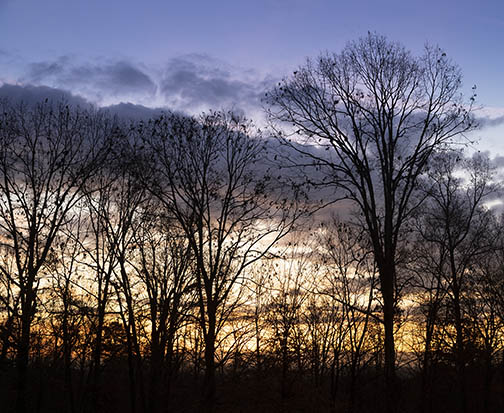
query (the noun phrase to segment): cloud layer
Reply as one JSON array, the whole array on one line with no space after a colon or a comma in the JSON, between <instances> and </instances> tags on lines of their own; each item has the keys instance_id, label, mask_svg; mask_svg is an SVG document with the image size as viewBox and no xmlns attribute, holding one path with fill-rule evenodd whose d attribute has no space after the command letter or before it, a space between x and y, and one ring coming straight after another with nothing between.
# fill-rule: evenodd
<instances>
[{"instance_id":1,"label":"cloud layer","mask_svg":"<svg viewBox=\"0 0 504 413\"><path fill-rule=\"evenodd\" d=\"M47 100L55 102L63 101L69 104L82 107L90 106L90 102L80 96L75 95L65 90L44 86L35 86L31 85L23 86L7 84L3 84L0 88L0 100L7 100L14 104L21 103L30 105Z\"/></svg>"},{"instance_id":2,"label":"cloud layer","mask_svg":"<svg viewBox=\"0 0 504 413\"><path fill-rule=\"evenodd\" d=\"M261 96L264 92L267 81L256 79L247 79L241 78L230 68L224 67L217 62L207 57L199 55L192 55L173 59L167 64L160 80L160 92L167 102L170 102L185 109L204 106L217 108L226 107L237 107L241 108L259 105Z\"/></svg>"},{"instance_id":3,"label":"cloud layer","mask_svg":"<svg viewBox=\"0 0 504 413\"><path fill-rule=\"evenodd\" d=\"M12 104L24 104L30 106L45 101L56 103L62 102L72 106L77 106L84 109L95 107L93 103L81 97L64 90L45 86L37 86L29 85L25 86L5 84L0 87L0 101L7 101ZM161 108L151 108L136 104L128 103L122 103L101 107L100 110L106 111L112 115L116 115L125 120L145 120L159 116L165 110Z\"/></svg>"},{"instance_id":4,"label":"cloud layer","mask_svg":"<svg viewBox=\"0 0 504 413\"><path fill-rule=\"evenodd\" d=\"M480 128L487 128L500 126L504 124L504 115L500 115L502 116L494 117L478 117L477 116L476 121Z\"/></svg>"},{"instance_id":5,"label":"cloud layer","mask_svg":"<svg viewBox=\"0 0 504 413\"><path fill-rule=\"evenodd\" d=\"M23 75L16 82L21 85L33 87L48 87L66 90L100 106L107 106L127 102L131 102L149 107L161 107L191 113L197 113L211 109L230 109L249 114L260 109L261 97L268 88L274 83L275 79L260 75L256 72L239 70L222 62L205 55L192 54L171 59L159 67L149 67L131 62L125 59L116 61L108 60L82 63L72 56L62 56L53 60L34 62L27 64Z\"/></svg>"},{"instance_id":6,"label":"cloud layer","mask_svg":"<svg viewBox=\"0 0 504 413\"><path fill-rule=\"evenodd\" d=\"M127 61L107 62L100 64L77 64L72 58L65 56L53 61L48 61L32 63L28 66L27 74L20 80L25 84L44 85L75 91L89 99L98 103L111 99L131 99L147 97L153 97L157 91L157 86L148 74L133 64Z\"/></svg>"},{"instance_id":7,"label":"cloud layer","mask_svg":"<svg viewBox=\"0 0 504 413\"><path fill-rule=\"evenodd\" d=\"M261 116L261 97L279 80L271 76L262 75L252 70L241 70L207 55L189 54L170 59L160 66L149 66L122 59L118 60L106 59L84 62L73 56L64 56L51 60L26 63L23 75L14 81L19 84L29 86L49 87L68 91L100 106L109 106L124 103L137 104L152 108L160 107L193 114L212 109L231 109L252 117ZM504 113L480 111L476 119L481 129L492 128L504 125ZM13 79L4 79L0 78L10 84ZM10 60L20 57L10 56Z\"/></svg>"}]
</instances>

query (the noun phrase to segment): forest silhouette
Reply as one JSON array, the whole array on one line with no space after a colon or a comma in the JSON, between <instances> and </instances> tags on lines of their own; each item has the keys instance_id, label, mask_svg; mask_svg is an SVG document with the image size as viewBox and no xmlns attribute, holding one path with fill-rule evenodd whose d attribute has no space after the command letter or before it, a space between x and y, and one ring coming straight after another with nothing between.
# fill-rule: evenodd
<instances>
[{"instance_id":1,"label":"forest silhouette","mask_svg":"<svg viewBox=\"0 0 504 413\"><path fill-rule=\"evenodd\" d=\"M36 103L0 101L0 398L4 409L16 412L314 412L496 412L504 409L504 236L502 216L489 205L500 197L501 185L489 158L476 152L465 134L477 128L473 113L475 95L462 99L460 70L439 47L426 46L421 57L373 32L333 54L327 53L307 62L263 97L269 126L261 131L253 122L233 112L213 111L195 117L168 111L147 120L130 120L95 109L47 99Z\"/></svg>"}]
</instances>

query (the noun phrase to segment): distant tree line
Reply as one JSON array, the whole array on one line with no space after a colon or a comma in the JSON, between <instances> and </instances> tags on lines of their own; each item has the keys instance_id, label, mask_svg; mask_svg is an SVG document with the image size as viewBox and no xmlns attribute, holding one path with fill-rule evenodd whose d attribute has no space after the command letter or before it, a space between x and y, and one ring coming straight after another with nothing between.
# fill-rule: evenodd
<instances>
[{"instance_id":1,"label":"distant tree line","mask_svg":"<svg viewBox=\"0 0 504 413\"><path fill-rule=\"evenodd\" d=\"M482 155L465 156L456 140L475 127L470 104L460 99L460 71L439 48L427 47L424 56L414 57L400 45L372 33L335 54L310 61L265 96L272 126L267 136L241 115L218 111L192 117L168 112L152 120L129 122L99 111L46 101L32 106L2 102L0 117L0 393L3 405L18 413L56 411L76 413L120 411L139 412L219 411L437 412L498 411L504 407L504 244L503 219L487 206L500 195L500 187L489 161Z\"/></svg>"}]
</instances>

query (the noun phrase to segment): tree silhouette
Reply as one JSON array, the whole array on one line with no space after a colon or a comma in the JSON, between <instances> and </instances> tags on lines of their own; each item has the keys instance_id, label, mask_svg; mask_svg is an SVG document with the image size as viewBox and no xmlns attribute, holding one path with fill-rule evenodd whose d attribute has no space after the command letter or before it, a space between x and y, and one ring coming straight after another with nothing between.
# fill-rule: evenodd
<instances>
[{"instance_id":1,"label":"tree silhouette","mask_svg":"<svg viewBox=\"0 0 504 413\"><path fill-rule=\"evenodd\" d=\"M233 298L233 290L243 275L245 269L265 255L277 241L290 230L297 215L295 199L290 198L285 188L281 188L269 174L264 165L266 142L259 137L253 137L254 131L250 122L235 115L216 112L195 119L172 114L158 119L144 127L140 125L139 132L151 150L150 156L147 160L150 166L143 177L147 186L187 237L194 260L194 276L199 312L199 324L205 344L204 355L205 370L204 385L204 397L205 409L212 411L215 403L215 357L217 338L237 303Z\"/></svg>"},{"instance_id":2,"label":"tree silhouette","mask_svg":"<svg viewBox=\"0 0 504 413\"><path fill-rule=\"evenodd\" d=\"M474 267L478 261L495 248L496 241L495 234L491 229L495 223L493 213L484 207L485 200L496 192L496 186L492 182L492 171L486 158L477 155L471 159L464 159L460 153L450 152L434 156L424 184L427 200L420 212L421 221L418 227L422 245L417 250L427 249L421 256L420 263L424 269L420 271L424 278L424 286L431 289L427 309L428 316L427 321L425 363L424 367L428 372L430 360L430 344L440 308L440 300L445 301L449 319L454 328L453 351L458 378L459 408L461 412L467 412L466 368L471 356L467 352L469 325L468 311L472 301L475 304L479 289L474 285ZM457 176L461 171L465 172L466 179Z\"/></svg>"},{"instance_id":3,"label":"tree silhouette","mask_svg":"<svg viewBox=\"0 0 504 413\"><path fill-rule=\"evenodd\" d=\"M278 132L281 142L296 153L297 157L290 156L291 164L314 168L319 172L318 176L312 173L306 177L306 182L313 186L327 186L336 189L333 199L346 198L355 202L361 214L361 219L370 237L379 275L381 293L383 297L383 320L385 331L385 374L387 390L387 411L395 411L396 399L393 394L395 371L394 323L398 298L395 293L396 277L396 255L400 244L403 225L417 204L411 200L419 177L424 171L433 153L471 127L470 113L459 97L461 78L459 70L440 48L426 47L423 57L414 57L400 45L376 34L369 33L366 37L348 44L340 54L324 54L315 61L310 60L266 95L269 117L277 126L288 125L287 132Z\"/></svg>"},{"instance_id":4,"label":"tree silhouette","mask_svg":"<svg viewBox=\"0 0 504 413\"><path fill-rule=\"evenodd\" d=\"M74 206L81 197L83 185L92 178L101 162L105 159L107 153L105 146L112 134L111 122L99 114L71 108L62 104L56 105L46 102L31 108L21 105L16 107L5 105L0 116L0 224L2 248L12 256L12 266L1 265L0 270L2 277L15 287L16 295L12 297L14 306L19 315L19 336L16 346L16 361L18 373L18 388L16 410L20 413L25 412L27 396L26 385L30 346L31 325L37 310L37 297L41 274L62 225L68 220Z\"/></svg>"},{"instance_id":5,"label":"tree silhouette","mask_svg":"<svg viewBox=\"0 0 504 413\"><path fill-rule=\"evenodd\" d=\"M148 411L152 413L159 411L162 401L169 396L171 385L179 363L175 349L177 334L182 324L186 323L194 305L194 281L191 276L193 265L190 247L184 234L174 225L173 220L159 212L159 202L152 199L148 206L143 207L144 212L140 218L141 224L134 230L134 252L128 262L135 269L127 276L131 279L134 275L137 280L137 288L147 296L146 312L149 323L149 378Z\"/></svg>"}]
</instances>

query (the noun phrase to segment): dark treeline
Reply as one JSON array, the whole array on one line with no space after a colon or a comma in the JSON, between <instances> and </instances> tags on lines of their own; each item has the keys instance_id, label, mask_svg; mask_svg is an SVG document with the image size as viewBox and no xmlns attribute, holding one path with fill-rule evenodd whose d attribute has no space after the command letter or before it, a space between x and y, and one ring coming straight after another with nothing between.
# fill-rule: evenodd
<instances>
[{"instance_id":1,"label":"dark treeline","mask_svg":"<svg viewBox=\"0 0 504 413\"><path fill-rule=\"evenodd\" d=\"M274 138L264 135L248 120L232 113L214 112L193 117L168 112L151 120L128 122L99 111L49 102L29 106L2 102L0 118L0 394L3 408L18 412L267 412L316 411L339 412L492 412L504 409L504 220L487 206L498 197L500 188L488 159L481 155L465 156L456 140L472 128L471 106L460 99L461 76L457 67L437 48L427 47L424 55L418 58L381 36L372 33L336 54L310 61L266 95Z\"/></svg>"}]
</instances>

